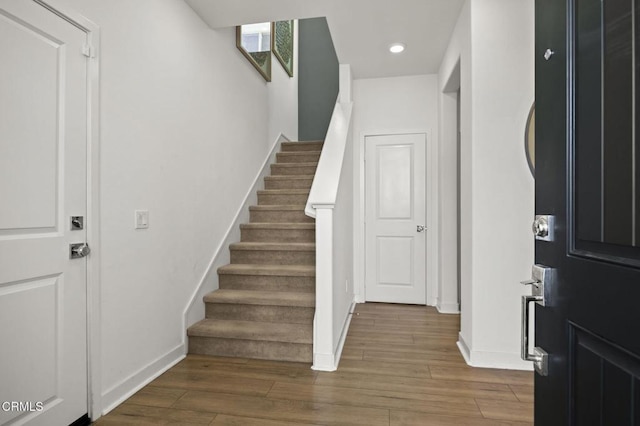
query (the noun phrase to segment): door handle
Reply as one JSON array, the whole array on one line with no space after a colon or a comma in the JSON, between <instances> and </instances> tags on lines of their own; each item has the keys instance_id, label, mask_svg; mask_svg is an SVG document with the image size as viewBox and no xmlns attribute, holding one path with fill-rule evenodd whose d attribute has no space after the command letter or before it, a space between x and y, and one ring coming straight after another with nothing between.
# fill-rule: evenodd
<instances>
[{"instance_id":1,"label":"door handle","mask_svg":"<svg viewBox=\"0 0 640 426\"><path fill-rule=\"evenodd\" d=\"M417 232L420 233L425 231L426 229L426 227L422 225L417 225Z\"/></svg>"},{"instance_id":2,"label":"door handle","mask_svg":"<svg viewBox=\"0 0 640 426\"><path fill-rule=\"evenodd\" d=\"M548 376L548 353L541 348L534 345L533 352L529 351L530 334L529 336L530 312L531 301L544 307L547 302L548 285L551 278L551 268L540 265L534 265L532 269L532 280L522 281L521 284L532 286L532 296L524 295L521 299L521 356L524 361L533 361L536 372L543 376Z\"/></svg>"},{"instance_id":3,"label":"door handle","mask_svg":"<svg viewBox=\"0 0 640 426\"><path fill-rule=\"evenodd\" d=\"M522 313L521 356L524 361L533 361L535 369L540 375L545 376L548 374L548 354L542 349L538 347L533 347L533 352L529 352L529 338L530 304L532 302L538 302L542 301L542 296L526 296L522 296Z\"/></svg>"},{"instance_id":4,"label":"door handle","mask_svg":"<svg viewBox=\"0 0 640 426\"><path fill-rule=\"evenodd\" d=\"M70 259L74 259L81 258L88 256L90 254L91 250L88 244L84 243L72 243L74 244L70 244Z\"/></svg>"}]
</instances>

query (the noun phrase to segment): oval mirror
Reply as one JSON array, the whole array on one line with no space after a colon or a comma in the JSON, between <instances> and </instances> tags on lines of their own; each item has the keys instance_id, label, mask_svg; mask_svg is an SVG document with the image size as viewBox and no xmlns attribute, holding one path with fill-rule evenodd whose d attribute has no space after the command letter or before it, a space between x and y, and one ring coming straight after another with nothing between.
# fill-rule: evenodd
<instances>
[{"instance_id":1,"label":"oval mirror","mask_svg":"<svg viewBox=\"0 0 640 426\"><path fill-rule=\"evenodd\" d=\"M236 43L238 48L268 82L271 82L271 29L272 27L270 22L244 25L236 27Z\"/></svg>"}]
</instances>

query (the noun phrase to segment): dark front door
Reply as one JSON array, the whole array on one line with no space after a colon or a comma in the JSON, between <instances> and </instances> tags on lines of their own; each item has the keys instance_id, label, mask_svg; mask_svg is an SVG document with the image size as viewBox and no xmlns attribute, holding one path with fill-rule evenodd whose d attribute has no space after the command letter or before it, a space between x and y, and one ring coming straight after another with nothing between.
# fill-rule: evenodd
<instances>
[{"instance_id":1,"label":"dark front door","mask_svg":"<svg viewBox=\"0 0 640 426\"><path fill-rule=\"evenodd\" d=\"M552 273L545 306L536 306L535 345L549 353L548 375L535 374L535 424L541 426L564 425L589 426L640 425L640 163L639 125L640 104L636 102L640 77L640 0L536 0L536 214L555 216L553 241L536 241L536 263L549 267Z\"/></svg>"}]
</instances>

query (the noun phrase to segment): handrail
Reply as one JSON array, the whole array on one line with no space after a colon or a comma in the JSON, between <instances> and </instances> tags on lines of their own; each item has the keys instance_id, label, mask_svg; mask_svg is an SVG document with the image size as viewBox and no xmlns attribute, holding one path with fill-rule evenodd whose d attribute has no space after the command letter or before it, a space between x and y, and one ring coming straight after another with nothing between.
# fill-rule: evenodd
<instances>
[{"instance_id":1,"label":"handrail","mask_svg":"<svg viewBox=\"0 0 640 426\"><path fill-rule=\"evenodd\" d=\"M324 144L310 192L305 208L305 214L310 217L316 218L316 207L323 206L328 208L335 205L338 192L339 182L343 165L344 155L348 137L352 110L353 105L352 102L340 102L339 99L336 103L327 133Z\"/></svg>"}]
</instances>

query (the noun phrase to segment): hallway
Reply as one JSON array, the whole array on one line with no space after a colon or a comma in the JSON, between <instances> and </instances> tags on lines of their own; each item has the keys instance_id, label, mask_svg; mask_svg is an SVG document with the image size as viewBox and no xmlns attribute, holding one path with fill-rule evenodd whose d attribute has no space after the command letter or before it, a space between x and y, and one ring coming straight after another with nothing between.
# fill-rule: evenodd
<instances>
[{"instance_id":1,"label":"hallway","mask_svg":"<svg viewBox=\"0 0 640 426\"><path fill-rule=\"evenodd\" d=\"M433 307L378 304L359 304L354 314L338 371L330 373L312 371L307 364L190 355L97 422L98 426L156 424L235 426L355 425L486 426L531 426L533 419L533 373L527 372L470 368L465 363L456 346L459 315L440 315Z\"/></svg>"}]
</instances>

